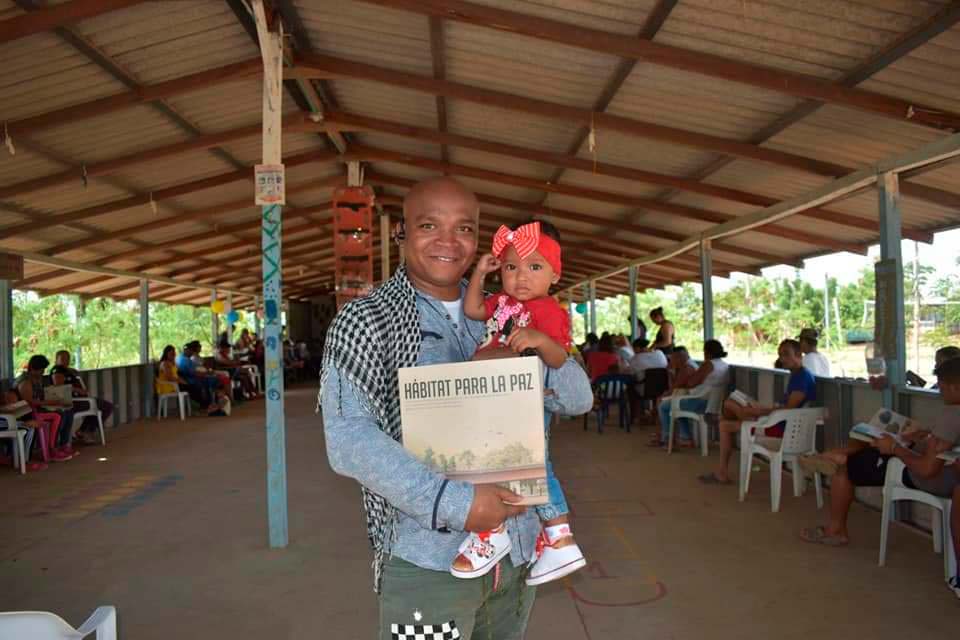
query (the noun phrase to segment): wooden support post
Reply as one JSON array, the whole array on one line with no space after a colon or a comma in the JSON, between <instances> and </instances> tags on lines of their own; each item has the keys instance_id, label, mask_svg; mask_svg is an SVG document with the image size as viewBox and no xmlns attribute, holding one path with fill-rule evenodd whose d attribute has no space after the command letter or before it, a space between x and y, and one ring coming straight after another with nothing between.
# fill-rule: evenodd
<instances>
[{"instance_id":1,"label":"wooden support post","mask_svg":"<svg viewBox=\"0 0 960 640\"><path fill-rule=\"evenodd\" d=\"M149 313L149 281L141 278L140 283L139 301L140 311L139 315L140 323L140 363L145 364L149 363L151 359L150 354L149 330L150 326Z\"/></svg>"},{"instance_id":2,"label":"wooden support post","mask_svg":"<svg viewBox=\"0 0 960 640\"><path fill-rule=\"evenodd\" d=\"M584 284L583 288L584 294L584 302L587 306L587 313L583 314L584 328L584 332L585 336L590 333L589 312L590 288L589 284Z\"/></svg>"},{"instance_id":3,"label":"wooden support post","mask_svg":"<svg viewBox=\"0 0 960 640\"><path fill-rule=\"evenodd\" d=\"M636 295L637 283L637 265L632 265L628 271L628 279L630 310L630 328L631 342L638 338L638 326L637 303Z\"/></svg>"},{"instance_id":4,"label":"wooden support post","mask_svg":"<svg viewBox=\"0 0 960 640\"><path fill-rule=\"evenodd\" d=\"M78 296L76 307L75 327L79 325L85 313L86 299L82 296ZM74 359L74 368L81 371L83 368L83 349L78 341ZM152 395L153 384L152 379L150 382L151 393Z\"/></svg>"},{"instance_id":5,"label":"wooden support post","mask_svg":"<svg viewBox=\"0 0 960 640\"><path fill-rule=\"evenodd\" d=\"M261 324L260 319L261 305L259 296L254 296L254 332L258 338L262 338L261 333Z\"/></svg>"},{"instance_id":6,"label":"wooden support post","mask_svg":"<svg viewBox=\"0 0 960 640\"><path fill-rule=\"evenodd\" d=\"M285 441L284 380L281 330L283 296L281 282L282 254L282 207L284 203L281 190L269 199L262 196L262 262L265 317L264 340L265 352L267 468L267 486L269 542L271 548L285 548L288 543L287 484ZM263 0L255 0L253 6L264 68L263 103L263 165L270 165L278 169L280 184L284 179L281 156L283 54L282 33L270 30L267 20Z\"/></svg>"},{"instance_id":7,"label":"wooden support post","mask_svg":"<svg viewBox=\"0 0 960 640\"><path fill-rule=\"evenodd\" d=\"M700 245L700 271L702 287L703 341L714 339L713 304L712 277L713 272L712 265L712 248L710 239L702 239Z\"/></svg>"},{"instance_id":8,"label":"wooden support post","mask_svg":"<svg viewBox=\"0 0 960 640\"><path fill-rule=\"evenodd\" d=\"M7 383L11 382L14 376L13 349L14 338L13 331L13 303L12 296L13 284L10 280L0 279L0 381Z\"/></svg>"},{"instance_id":9,"label":"wooden support post","mask_svg":"<svg viewBox=\"0 0 960 640\"><path fill-rule=\"evenodd\" d=\"M905 335L903 266L901 251L901 215L899 203L899 181L897 173L890 171L880 175L877 181L879 200L881 261L876 265L877 273L876 328L875 343L886 363L886 374L889 384L884 393L884 406L895 410L896 391L905 385L906 344Z\"/></svg>"}]
</instances>

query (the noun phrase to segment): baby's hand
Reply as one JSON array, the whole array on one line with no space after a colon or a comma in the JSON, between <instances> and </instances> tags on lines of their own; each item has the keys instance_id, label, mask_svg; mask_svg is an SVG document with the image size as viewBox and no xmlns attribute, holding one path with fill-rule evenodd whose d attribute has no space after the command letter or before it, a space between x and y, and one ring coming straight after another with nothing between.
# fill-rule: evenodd
<instances>
[{"instance_id":1,"label":"baby's hand","mask_svg":"<svg viewBox=\"0 0 960 640\"><path fill-rule=\"evenodd\" d=\"M501 267L501 262L491 254L487 253L480 258L477 264L476 270L484 276L497 270Z\"/></svg>"},{"instance_id":2,"label":"baby's hand","mask_svg":"<svg viewBox=\"0 0 960 640\"><path fill-rule=\"evenodd\" d=\"M546 339L550 339L545 334L537 330L525 327L516 329L510 333L506 343L508 347L518 354L528 349L538 350Z\"/></svg>"}]
</instances>

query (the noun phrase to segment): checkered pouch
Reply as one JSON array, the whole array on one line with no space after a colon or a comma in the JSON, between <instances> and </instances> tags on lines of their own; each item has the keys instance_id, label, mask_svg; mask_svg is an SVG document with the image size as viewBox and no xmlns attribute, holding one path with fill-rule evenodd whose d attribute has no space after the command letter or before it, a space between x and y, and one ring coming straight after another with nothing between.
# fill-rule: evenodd
<instances>
[{"instance_id":1,"label":"checkered pouch","mask_svg":"<svg viewBox=\"0 0 960 640\"><path fill-rule=\"evenodd\" d=\"M391 640L456 640L462 637L454 621L440 624L415 625L395 624L391 624Z\"/></svg>"}]
</instances>

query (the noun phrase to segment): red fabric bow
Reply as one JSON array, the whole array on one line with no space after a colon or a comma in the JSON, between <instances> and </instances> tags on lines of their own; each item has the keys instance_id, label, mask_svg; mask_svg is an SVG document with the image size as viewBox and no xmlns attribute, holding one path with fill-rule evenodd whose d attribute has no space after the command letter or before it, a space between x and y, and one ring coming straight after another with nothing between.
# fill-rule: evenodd
<instances>
[{"instance_id":1,"label":"red fabric bow","mask_svg":"<svg viewBox=\"0 0 960 640\"><path fill-rule=\"evenodd\" d=\"M492 244L492 253L498 259L502 259L503 252L512 244L520 259L524 259L537 250L551 266L558 276L561 272L561 250L559 245L553 238L541 233L540 224L537 220L512 230L505 226L501 225L494 236Z\"/></svg>"}]
</instances>

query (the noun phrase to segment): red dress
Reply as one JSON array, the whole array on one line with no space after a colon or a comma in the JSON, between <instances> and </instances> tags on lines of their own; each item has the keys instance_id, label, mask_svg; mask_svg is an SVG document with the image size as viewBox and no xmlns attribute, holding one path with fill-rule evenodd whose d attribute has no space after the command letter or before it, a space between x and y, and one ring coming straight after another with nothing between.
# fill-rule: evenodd
<instances>
[{"instance_id":1,"label":"red dress","mask_svg":"<svg viewBox=\"0 0 960 640\"><path fill-rule=\"evenodd\" d=\"M484 300L488 329L488 338L479 349L503 346L507 336L514 328L529 327L545 334L565 349L569 349L571 342L571 327L568 313L562 309L554 298L547 296L522 302L505 293L490 295Z\"/></svg>"}]
</instances>

